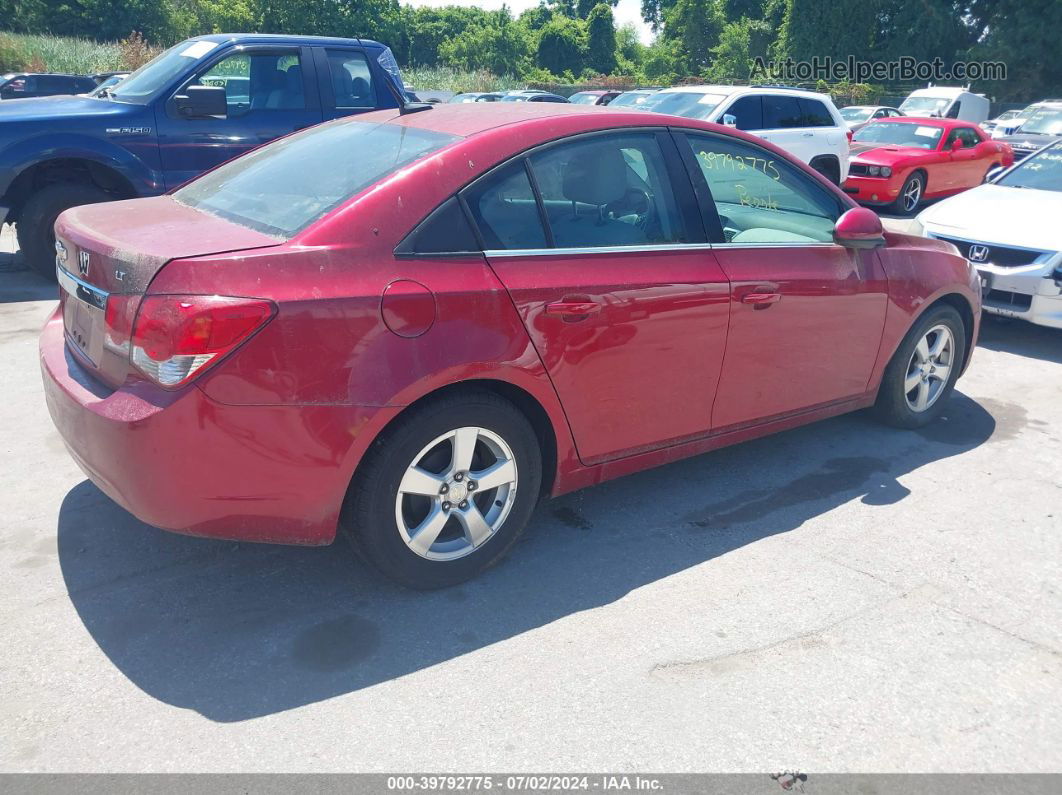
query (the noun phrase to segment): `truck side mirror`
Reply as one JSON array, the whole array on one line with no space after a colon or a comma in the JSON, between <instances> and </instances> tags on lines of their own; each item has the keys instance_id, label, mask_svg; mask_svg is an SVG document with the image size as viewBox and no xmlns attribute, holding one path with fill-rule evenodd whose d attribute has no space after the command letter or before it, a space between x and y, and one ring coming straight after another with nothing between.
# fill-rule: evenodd
<instances>
[{"instance_id":1,"label":"truck side mirror","mask_svg":"<svg viewBox=\"0 0 1062 795\"><path fill-rule=\"evenodd\" d=\"M227 99L225 87L217 86L191 85L186 88L184 93L174 97L175 106L177 111L182 117L189 118L222 117L227 116Z\"/></svg>"}]
</instances>

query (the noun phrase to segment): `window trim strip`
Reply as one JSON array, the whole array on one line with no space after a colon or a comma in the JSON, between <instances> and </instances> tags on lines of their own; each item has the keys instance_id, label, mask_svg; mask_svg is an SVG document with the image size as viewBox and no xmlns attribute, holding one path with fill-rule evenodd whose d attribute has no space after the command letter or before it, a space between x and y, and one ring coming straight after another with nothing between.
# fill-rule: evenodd
<instances>
[{"instance_id":1,"label":"window trim strip","mask_svg":"<svg viewBox=\"0 0 1062 795\"><path fill-rule=\"evenodd\" d=\"M655 253L694 251L709 251L717 249L777 248L782 249L798 247L840 247L836 242L813 241L805 243L783 242L744 243L698 243L621 246L521 249L498 249L482 251L483 255L489 258L502 258L548 256L581 256L589 254L610 254Z\"/></svg>"}]
</instances>

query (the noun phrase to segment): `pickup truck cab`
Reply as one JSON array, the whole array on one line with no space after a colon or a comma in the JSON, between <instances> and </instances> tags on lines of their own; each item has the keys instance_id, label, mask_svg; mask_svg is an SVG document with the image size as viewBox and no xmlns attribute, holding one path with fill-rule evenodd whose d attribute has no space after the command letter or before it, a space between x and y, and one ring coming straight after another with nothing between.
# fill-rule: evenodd
<instances>
[{"instance_id":1,"label":"pickup truck cab","mask_svg":"<svg viewBox=\"0 0 1062 795\"><path fill-rule=\"evenodd\" d=\"M220 34L192 38L172 47L124 79L101 97L83 96L50 97L0 102L0 223L15 223L19 245L30 267L54 279L54 222L61 212L76 205L162 194L230 159L271 140L326 120L376 109L397 108L404 89L394 57L386 46L370 40L304 36Z\"/></svg>"}]
</instances>

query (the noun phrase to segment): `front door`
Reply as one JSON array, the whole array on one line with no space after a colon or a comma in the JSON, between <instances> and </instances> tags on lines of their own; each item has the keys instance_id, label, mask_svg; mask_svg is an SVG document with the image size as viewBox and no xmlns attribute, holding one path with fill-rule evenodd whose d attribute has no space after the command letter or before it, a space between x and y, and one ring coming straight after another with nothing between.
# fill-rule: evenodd
<instances>
[{"instance_id":1,"label":"front door","mask_svg":"<svg viewBox=\"0 0 1062 795\"><path fill-rule=\"evenodd\" d=\"M726 339L730 286L707 245L688 180L669 136L664 132L636 131L590 135L542 148L487 175L463 193L485 243L487 259L508 290L562 402L582 461L592 464L707 434Z\"/></svg>"},{"instance_id":2,"label":"front door","mask_svg":"<svg viewBox=\"0 0 1062 795\"><path fill-rule=\"evenodd\" d=\"M179 94L189 85L211 85L225 87L228 113L225 118L181 118L172 99L157 111L160 153L167 188L172 189L215 166L276 138L321 121L322 115L316 83L313 79L313 65L307 48L291 47L245 48L223 55L203 68L191 81L175 93Z\"/></svg>"},{"instance_id":3,"label":"front door","mask_svg":"<svg viewBox=\"0 0 1062 795\"><path fill-rule=\"evenodd\" d=\"M878 350L886 312L888 282L875 252L846 249L832 242L832 229L844 205L816 180L765 150L746 143L707 134L675 134L695 180L704 180L710 190L709 225L721 239L713 251L731 286L732 307L727 347L713 413L712 432L721 432L864 394Z\"/></svg>"}]
</instances>

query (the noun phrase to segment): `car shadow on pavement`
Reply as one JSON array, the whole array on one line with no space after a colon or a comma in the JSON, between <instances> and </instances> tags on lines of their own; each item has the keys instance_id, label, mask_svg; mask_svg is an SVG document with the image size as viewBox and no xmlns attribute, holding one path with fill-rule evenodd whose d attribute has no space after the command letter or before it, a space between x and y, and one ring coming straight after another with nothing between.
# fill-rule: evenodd
<instances>
[{"instance_id":1,"label":"car shadow on pavement","mask_svg":"<svg viewBox=\"0 0 1062 795\"><path fill-rule=\"evenodd\" d=\"M420 594L394 586L351 557L345 547L303 548L210 541L166 533L142 524L85 480L66 495L58 519L58 553L69 596L90 635L118 669L151 697L220 722L241 721L299 707L401 677L545 625L574 613L614 602L633 590L772 535L787 532L853 499L873 506L896 503L910 493L897 479L918 468L977 447L1000 433L991 413L957 392L940 421L924 431L898 431L880 426L864 415L848 415L641 473L541 504L524 538L500 564L472 582L445 590Z\"/></svg>"},{"instance_id":2,"label":"car shadow on pavement","mask_svg":"<svg viewBox=\"0 0 1062 795\"><path fill-rule=\"evenodd\" d=\"M12 262L12 254L0 252L0 304L58 299L58 287L54 280L50 281L33 271L22 269Z\"/></svg>"},{"instance_id":3,"label":"car shadow on pavement","mask_svg":"<svg viewBox=\"0 0 1062 795\"><path fill-rule=\"evenodd\" d=\"M996 351L1004 352L1039 360L1062 364L1062 330L1035 325L1022 320L1004 318L987 314L982 314L982 321L978 345Z\"/></svg>"}]
</instances>

